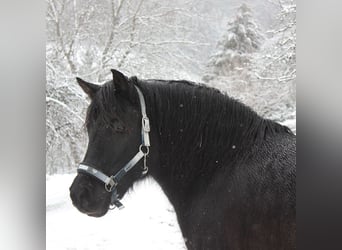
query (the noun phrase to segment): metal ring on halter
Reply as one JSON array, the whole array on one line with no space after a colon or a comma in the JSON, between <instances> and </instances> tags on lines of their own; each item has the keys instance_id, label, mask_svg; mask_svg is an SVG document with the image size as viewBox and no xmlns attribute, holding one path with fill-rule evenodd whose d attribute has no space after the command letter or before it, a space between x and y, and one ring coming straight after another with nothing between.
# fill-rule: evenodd
<instances>
[{"instance_id":1,"label":"metal ring on halter","mask_svg":"<svg viewBox=\"0 0 342 250\"><path fill-rule=\"evenodd\" d=\"M145 155L143 156L147 156L149 153L149 147L141 144L139 147L139 151L140 151ZM146 148L146 152L143 151L143 146L145 150Z\"/></svg>"}]
</instances>

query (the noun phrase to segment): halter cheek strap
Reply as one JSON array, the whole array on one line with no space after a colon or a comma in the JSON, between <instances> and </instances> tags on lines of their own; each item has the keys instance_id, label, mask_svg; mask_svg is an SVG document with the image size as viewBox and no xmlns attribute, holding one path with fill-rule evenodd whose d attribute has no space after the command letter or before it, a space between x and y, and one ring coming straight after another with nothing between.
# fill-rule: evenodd
<instances>
[{"instance_id":1,"label":"halter cheek strap","mask_svg":"<svg viewBox=\"0 0 342 250\"><path fill-rule=\"evenodd\" d=\"M84 173L95 177L104 183L105 190L112 193L111 200L111 205L120 209L123 208L123 204L119 201L116 187L124 176L144 157L144 168L142 172L143 175L147 174L148 170L146 163L146 158L149 153L150 142L149 135L150 129L150 125L149 120L146 113L146 106L143 94L139 88L136 85L135 87L138 93L140 104L142 116L142 124L141 135L142 143L139 147L139 152L114 175L109 176L98 170L83 163L80 164L77 170L78 173Z\"/></svg>"}]
</instances>

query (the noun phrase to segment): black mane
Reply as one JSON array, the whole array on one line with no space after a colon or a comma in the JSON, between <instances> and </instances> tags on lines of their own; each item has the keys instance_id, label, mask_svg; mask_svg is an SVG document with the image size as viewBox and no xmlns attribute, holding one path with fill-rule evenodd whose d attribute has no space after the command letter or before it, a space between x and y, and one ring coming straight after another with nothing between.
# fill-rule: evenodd
<instances>
[{"instance_id":1,"label":"black mane","mask_svg":"<svg viewBox=\"0 0 342 250\"><path fill-rule=\"evenodd\" d=\"M279 124L271 120L260 117L257 113L247 106L235 99L230 97L216 89L205 85L183 80L176 81L174 80L138 80L134 76L131 81L143 89L144 94L150 97L157 105L157 113L169 112L179 119L187 119L187 126L195 130L206 122L211 122L215 125L222 125L226 130L225 136L216 139L223 140L226 144L226 139L236 137L239 131L243 136L254 137L254 139L264 139L267 134L271 134L283 132L292 134L291 130L287 127ZM185 124L169 121L168 119L167 124L185 126ZM179 110L170 107L177 107L183 109L189 112L178 112ZM243 121L243 126L236 126L237 121ZM208 135L215 136L215 131L208 131L214 133ZM179 115L187 115L183 117L179 117ZM208 121L209 117L213 120Z\"/></svg>"}]
</instances>

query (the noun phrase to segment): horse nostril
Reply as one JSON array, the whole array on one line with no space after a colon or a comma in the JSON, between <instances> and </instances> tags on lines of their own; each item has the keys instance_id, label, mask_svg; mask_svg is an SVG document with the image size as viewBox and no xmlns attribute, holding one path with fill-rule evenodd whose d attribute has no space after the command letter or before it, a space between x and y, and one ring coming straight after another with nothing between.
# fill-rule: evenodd
<instances>
[{"instance_id":1,"label":"horse nostril","mask_svg":"<svg viewBox=\"0 0 342 250\"><path fill-rule=\"evenodd\" d=\"M83 187L83 188L75 190L76 189L71 188L70 191L70 197L72 201L73 204L77 207L83 209L87 209L89 205L90 193L90 191L86 188Z\"/></svg>"}]
</instances>

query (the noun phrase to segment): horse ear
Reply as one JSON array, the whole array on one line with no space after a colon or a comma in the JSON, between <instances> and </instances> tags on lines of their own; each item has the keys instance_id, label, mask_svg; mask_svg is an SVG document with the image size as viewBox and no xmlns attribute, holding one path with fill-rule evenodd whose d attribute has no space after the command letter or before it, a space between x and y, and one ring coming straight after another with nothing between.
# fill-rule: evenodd
<instances>
[{"instance_id":1,"label":"horse ear","mask_svg":"<svg viewBox=\"0 0 342 250\"><path fill-rule=\"evenodd\" d=\"M78 83L85 93L91 98L93 98L95 94L100 87L101 86L97 85L87 82L80 78L76 77L76 79Z\"/></svg>"},{"instance_id":2,"label":"horse ear","mask_svg":"<svg viewBox=\"0 0 342 250\"><path fill-rule=\"evenodd\" d=\"M129 83L128 79L125 75L118 71L114 69L111 69L112 74L113 78L113 80L116 92L119 93L127 93L129 90Z\"/></svg>"}]
</instances>

